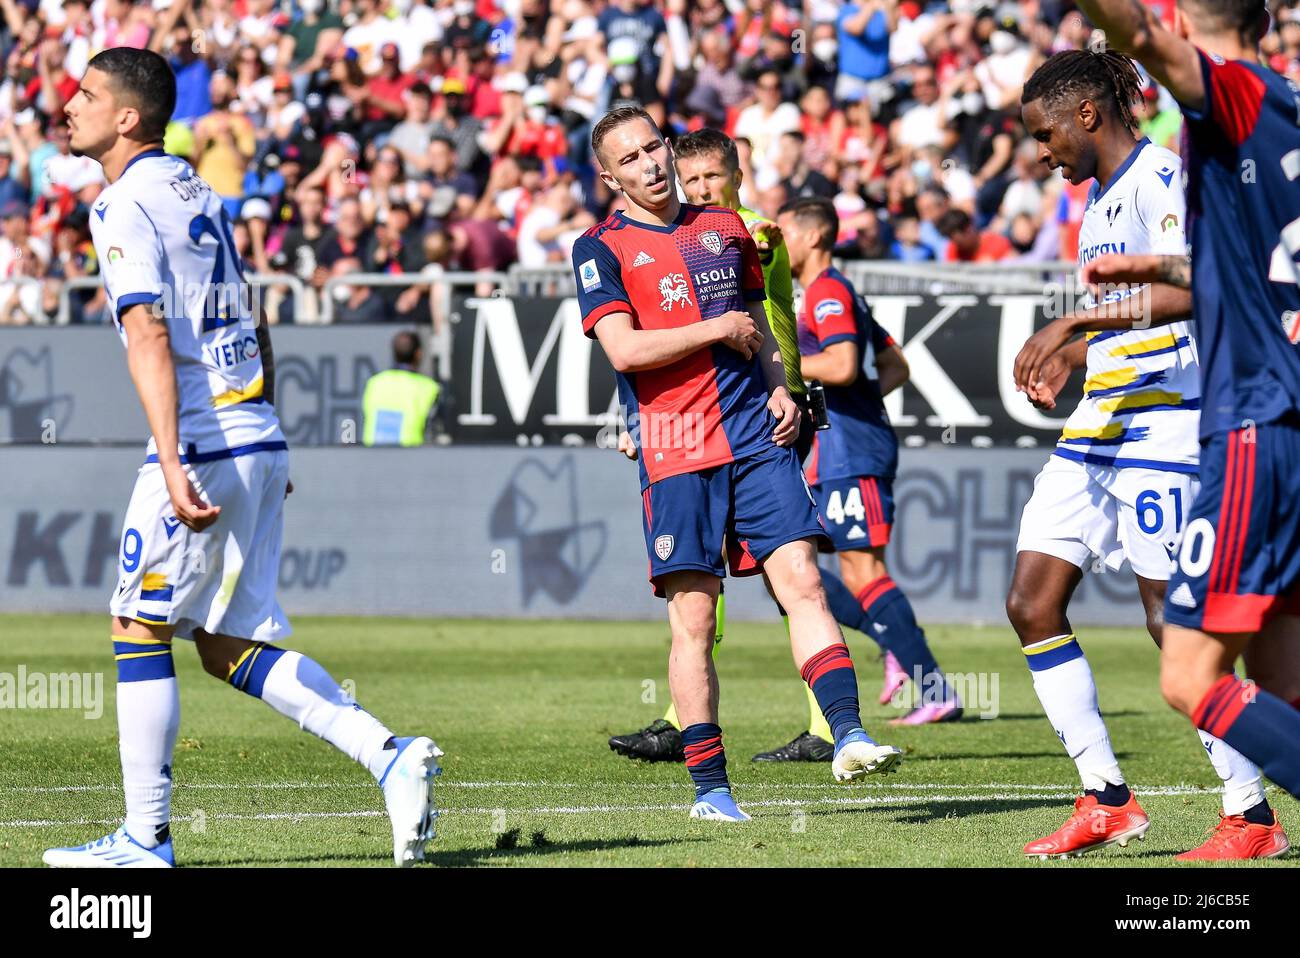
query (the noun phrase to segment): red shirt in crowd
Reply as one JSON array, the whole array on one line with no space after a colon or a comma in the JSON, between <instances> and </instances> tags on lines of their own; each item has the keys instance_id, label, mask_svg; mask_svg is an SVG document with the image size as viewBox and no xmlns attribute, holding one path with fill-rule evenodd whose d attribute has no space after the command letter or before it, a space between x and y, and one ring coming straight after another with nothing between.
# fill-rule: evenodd
<instances>
[{"instance_id":1,"label":"red shirt in crowd","mask_svg":"<svg viewBox=\"0 0 1300 958\"><path fill-rule=\"evenodd\" d=\"M1015 254L1014 248L1008 239L1000 234L993 232L981 232L979 244L973 256L962 256L955 243L950 242L947 249L946 260L950 262L994 262L1003 260Z\"/></svg>"},{"instance_id":2,"label":"red shirt in crowd","mask_svg":"<svg viewBox=\"0 0 1300 958\"><path fill-rule=\"evenodd\" d=\"M369 79L368 86L371 95L383 100L404 103L404 95L415 82L415 78L408 74L400 73L391 79L379 74ZM368 105L366 109L366 120L375 121L386 119L395 119L381 110L377 106Z\"/></svg>"}]
</instances>

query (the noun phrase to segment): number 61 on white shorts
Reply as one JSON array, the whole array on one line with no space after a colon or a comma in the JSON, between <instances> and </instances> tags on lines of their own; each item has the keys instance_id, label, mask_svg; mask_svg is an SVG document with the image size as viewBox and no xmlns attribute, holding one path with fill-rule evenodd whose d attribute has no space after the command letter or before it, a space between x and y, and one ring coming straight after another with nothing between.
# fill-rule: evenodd
<instances>
[{"instance_id":1,"label":"number 61 on white shorts","mask_svg":"<svg viewBox=\"0 0 1300 958\"><path fill-rule=\"evenodd\" d=\"M1172 574L1189 509L1199 490L1198 478L1193 474L1147 468L1119 468L1076 461L1053 455L1036 478L1034 491L1022 514L1017 551L1032 551L1052 555L1085 569L1095 555L1111 571L1118 571L1126 558L1136 575L1165 582Z\"/></svg>"}]
</instances>

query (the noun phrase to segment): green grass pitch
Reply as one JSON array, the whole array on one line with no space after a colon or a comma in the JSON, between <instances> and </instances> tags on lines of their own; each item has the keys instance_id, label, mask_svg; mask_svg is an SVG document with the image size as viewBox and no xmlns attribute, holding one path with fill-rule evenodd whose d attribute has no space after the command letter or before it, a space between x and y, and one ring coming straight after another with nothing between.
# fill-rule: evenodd
<instances>
[{"instance_id":1,"label":"green grass pitch","mask_svg":"<svg viewBox=\"0 0 1300 958\"><path fill-rule=\"evenodd\" d=\"M609 751L606 737L647 724L667 706L666 625L642 623L301 619L288 645L316 658L368 708L399 733L429 733L447 753L435 797L442 814L429 859L440 866L1014 866L1040 868L1173 865L1172 854L1196 845L1218 818L1217 780L1189 723L1166 707L1157 691L1157 652L1141 630L1082 630L1118 756L1153 823L1145 841L1068 862L1025 862L1020 848L1063 823L1078 785L1075 771L1043 716L1014 638L1007 628L934 627L928 632L941 662L949 672L983 672L998 676L998 719L916 729L887 728L897 709L875 705L880 676L874 644L853 635L867 731L907 752L899 774L847 785L833 783L828 765L753 765L750 755L790 739L806 721L805 702L781 624L732 624L719 656L724 734L734 789L754 820L741 826L688 820L691 793L683 765L637 765ZM176 755L173 833L180 865L391 866L391 843L380 793L364 770L264 706L202 673L192 647L176 643L183 716ZM96 838L115 827L122 814L113 699L114 673L104 616L3 616L3 673L103 672L103 717L89 720L80 711L3 708L0 716L0 866L36 866L43 848ZM1297 802L1271 787L1268 796L1300 839ZM1294 858L1245 867L1287 867Z\"/></svg>"}]
</instances>

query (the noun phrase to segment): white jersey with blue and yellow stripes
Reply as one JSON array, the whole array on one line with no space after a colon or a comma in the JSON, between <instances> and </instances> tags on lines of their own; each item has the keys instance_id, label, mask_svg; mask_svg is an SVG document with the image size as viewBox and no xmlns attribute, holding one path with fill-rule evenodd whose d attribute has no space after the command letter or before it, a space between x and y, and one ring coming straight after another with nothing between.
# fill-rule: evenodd
<instances>
[{"instance_id":1,"label":"white jersey with blue and yellow stripes","mask_svg":"<svg viewBox=\"0 0 1300 958\"><path fill-rule=\"evenodd\" d=\"M90 217L91 232L112 316L125 345L127 338L119 317L130 305L157 305L168 326L179 395L179 431L183 453L213 458L227 451L272 443L283 449L283 437L275 410L263 399L263 370L256 333L256 321L229 217L221 200L185 161L156 149L138 155L94 203ZM149 453L157 452L151 437Z\"/></svg>"},{"instance_id":2,"label":"white jersey with blue and yellow stripes","mask_svg":"<svg viewBox=\"0 0 1300 958\"><path fill-rule=\"evenodd\" d=\"M1057 456L1103 466L1153 468L1195 474L1199 455L1200 375L1191 320L1160 326L1088 334L1087 373L1083 398L1066 424L1056 450ZM1143 140L1105 186L1094 183L1083 219L1079 242L1079 267L1106 253L1185 255L1187 248L1185 233L1186 208L1181 161L1175 154ZM1137 294L1131 291L1112 294L1108 302Z\"/></svg>"}]
</instances>

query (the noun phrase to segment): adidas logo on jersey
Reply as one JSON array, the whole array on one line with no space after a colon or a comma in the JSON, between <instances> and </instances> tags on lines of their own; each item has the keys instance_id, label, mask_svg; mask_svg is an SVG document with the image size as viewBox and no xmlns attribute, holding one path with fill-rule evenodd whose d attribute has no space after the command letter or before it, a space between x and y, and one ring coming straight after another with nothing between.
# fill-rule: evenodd
<instances>
[{"instance_id":1,"label":"adidas logo on jersey","mask_svg":"<svg viewBox=\"0 0 1300 958\"><path fill-rule=\"evenodd\" d=\"M846 538L850 540L855 540L865 538L866 534L859 525L854 525L848 533L847 532Z\"/></svg>"},{"instance_id":2,"label":"adidas logo on jersey","mask_svg":"<svg viewBox=\"0 0 1300 958\"><path fill-rule=\"evenodd\" d=\"M641 250L632 265L635 268L644 265L655 263L655 259L645 252Z\"/></svg>"},{"instance_id":3,"label":"adidas logo on jersey","mask_svg":"<svg viewBox=\"0 0 1300 958\"><path fill-rule=\"evenodd\" d=\"M1184 608L1193 609L1197 608L1197 602L1193 596L1188 583L1182 582L1170 596L1169 601L1173 604Z\"/></svg>"}]
</instances>

